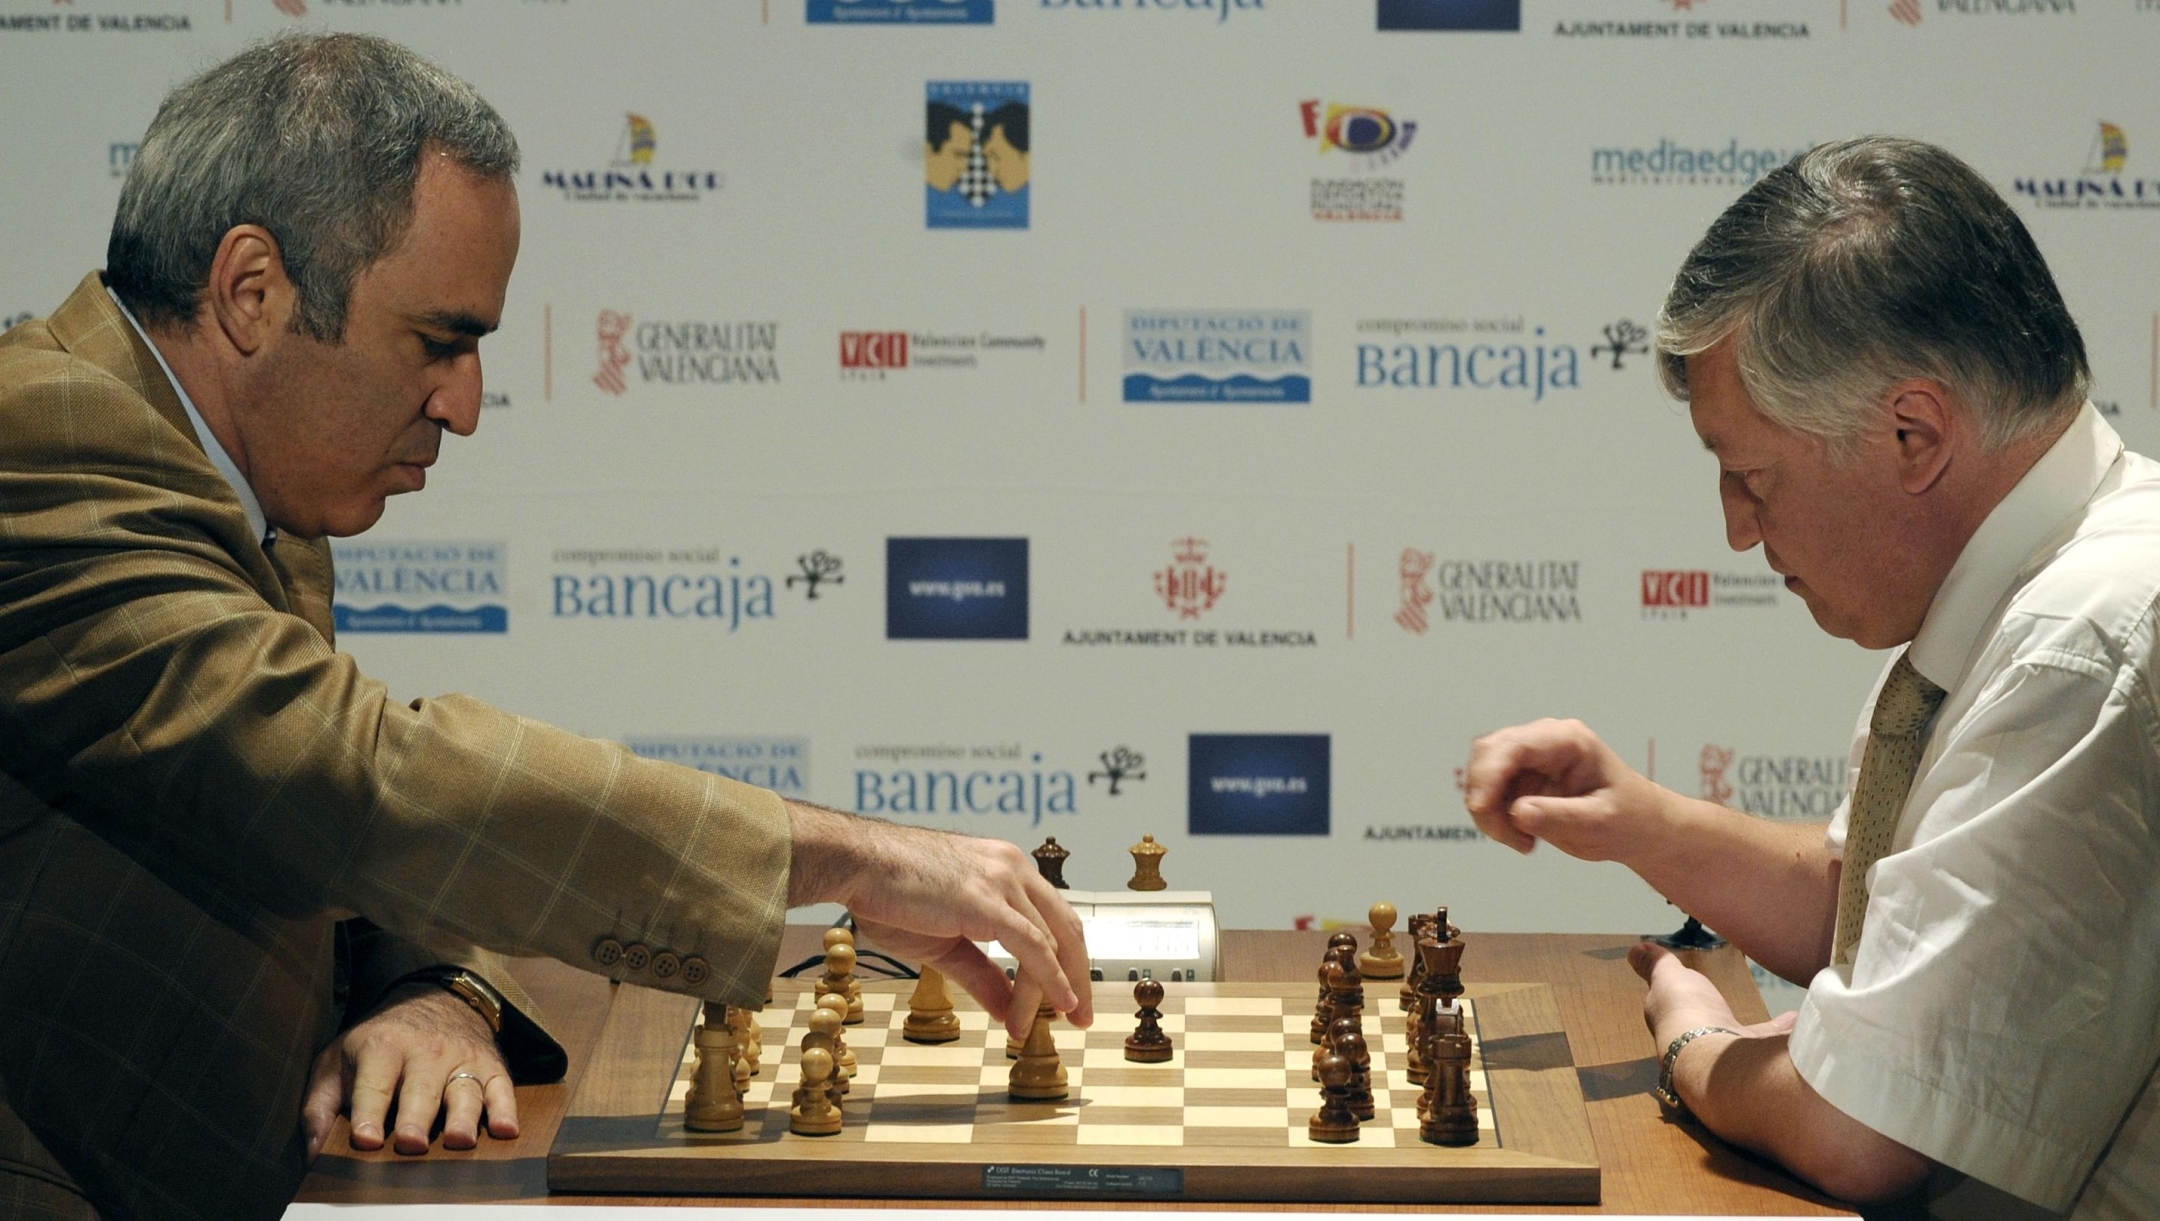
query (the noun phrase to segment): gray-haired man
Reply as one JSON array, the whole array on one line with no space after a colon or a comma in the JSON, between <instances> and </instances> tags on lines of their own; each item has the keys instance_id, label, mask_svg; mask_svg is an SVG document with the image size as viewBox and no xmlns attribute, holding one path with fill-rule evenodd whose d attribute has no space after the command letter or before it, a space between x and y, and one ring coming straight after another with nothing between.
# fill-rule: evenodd
<instances>
[{"instance_id":1,"label":"gray-haired man","mask_svg":"<svg viewBox=\"0 0 2160 1221\"><path fill-rule=\"evenodd\" d=\"M1859 720L1851 795L1828 828L1767 823L1650 784L1578 722L1542 721L1489 734L1473 746L1466 803L1487 833L1526 852L1541 838L1580 858L1620 861L1780 975L1810 987L1797 1016L1743 1029L1707 980L1655 946L1636 951L1668 1104L1841 1197L1873 1201L1924 1189L1940 1216L2160 1217L2160 685L2160 465L2130 453L2088 402L2083 343L2035 246L2011 209L1969 166L1925 143L1874 138L1820 146L1764 178L1717 220L1680 269L1660 323L1661 369L1716 461L1729 543L1757 547L1826 631L1875 649L1902 646Z\"/></svg>"},{"instance_id":2,"label":"gray-haired man","mask_svg":"<svg viewBox=\"0 0 2160 1221\"><path fill-rule=\"evenodd\" d=\"M466 85L394 44L352 35L293 35L247 52L175 90L151 125L124 186L105 277L90 275L56 313L0 337L0 1218L267 1218L279 1215L348 1090L356 1145L374 1145L395 1092L400 1148L423 1152L439 1110L449 1140L473 1141L484 1110L500 1136L515 1102L492 1028L552 1047L479 972L424 967L437 952L470 962L474 947L554 957L636 983L742 1005L762 999L788 906L839 901L885 949L938 964L1024 1034L1040 995L1088 1024L1079 921L1017 847L843 816L517 718L460 695L400 704L330 647L328 537L366 530L392 494L420 489L445 433L472 434L481 397L478 341L498 326L519 240L514 141L499 116ZM346 1000L364 1007L402 977L386 1011L339 1036ZM1022 962L1016 986L973 944L995 938Z\"/></svg>"}]
</instances>

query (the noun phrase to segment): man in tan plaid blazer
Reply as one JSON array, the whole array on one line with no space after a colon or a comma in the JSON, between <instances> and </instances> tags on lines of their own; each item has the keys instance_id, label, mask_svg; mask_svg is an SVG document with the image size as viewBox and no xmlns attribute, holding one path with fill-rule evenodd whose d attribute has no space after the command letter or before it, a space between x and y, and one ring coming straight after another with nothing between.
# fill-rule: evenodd
<instances>
[{"instance_id":1,"label":"man in tan plaid blazer","mask_svg":"<svg viewBox=\"0 0 2160 1221\"><path fill-rule=\"evenodd\" d=\"M627 981L742 1005L761 1000L789 905L841 901L885 948L941 965L1022 1033L1040 995L1087 1024L1079 922L1015 846L856 819L572 735L455 695L400 705L331 646L329 536L372 526L387 495L419 487L444 432L472 433L481 396L476 341L497 324L517 244L514 142L498 116L463 83L392 44L353 35L292 35L245 53L174 91L147 132L121 200L105 277L89 275L56 314L0 337L0 1218L275 1218L292 1195L322 1129L321 1106L382 1115L390 1089L337 1032L416 965L469 965L497 985L508 1068L532 1071L553 1049L508 977L479 950L552 957ZM399 1129L447 1111L446 1131L512 1104L494 1048L422 1072L421 1037L393 1023L381 1044L407 1047ZM997 938L1021 958L1015 987L972 943ZM428 987L455 1014L464 1001Z\"/></svg>"}]
</instances>

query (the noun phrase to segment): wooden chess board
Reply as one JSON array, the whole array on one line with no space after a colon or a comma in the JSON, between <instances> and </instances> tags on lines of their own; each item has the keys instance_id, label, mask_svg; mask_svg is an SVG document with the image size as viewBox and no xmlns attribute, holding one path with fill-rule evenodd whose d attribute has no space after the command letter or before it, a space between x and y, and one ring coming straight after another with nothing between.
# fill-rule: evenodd
<instances>
[{"instance_id":1,"label":"wooden chess board","mask_svg":"<svg viewBox=\"0 0 2160 1221\"><path fill-rule=\"evenodd\" d=\"M1376 1116L1353 1144L1310 1142L1305 1124L1319 1104L1309 1033L1314 984L1166 984L1162 1023L1176 1050L1172 1061L1155 1065L1125 1062L1122 1042L1133 1026L1129 985L1096 984L1096 1028L1082 1032L1060 1023L1054 1032L1072 1091L1064 1101L1031 1103L1008 1098L1004 1032L955 988L963 1035L957 1043L917 1046L900 1037L910 984L865 984L866 1021L843 1032L859 1063L838 1135L806 1138L788 1131L787 1103L798 1080L799 1041L814 1000L809 984L781 980L763 1013L762 1068L745 1097L746 1125L732 1134L686 1130L683 1106L695 1058L689 1040L700 1006L683 997L626 988L619 997L549 1157L549 1186L562 1191L792 1196L1589 1203L1599 1199L1599 1169L1573 1064L1548 988L1531 984L1471 985L1468 997L1480 1131L1476 1146L1449 1149L1420 1141L1414 1109L1419 1091L1404 1075L1405 1031L1393 981L1369 983L1365 1025L1372 1054Z\"/></svg>"}]
</instances>

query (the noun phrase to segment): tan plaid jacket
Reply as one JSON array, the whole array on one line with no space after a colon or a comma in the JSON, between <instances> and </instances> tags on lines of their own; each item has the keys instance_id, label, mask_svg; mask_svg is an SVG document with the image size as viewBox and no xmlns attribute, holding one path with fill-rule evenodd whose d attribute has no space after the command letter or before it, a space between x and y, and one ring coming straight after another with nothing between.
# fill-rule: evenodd
<instances>
[{"instance_id":1,"label":"tan plaid jacket","mask_svg":"<svg viewBox=\"0 0 2160 1221\"><path fill-rule=\"evenodd\" d=\"M507 954L549 956L629 981L741 1004L760 1000L778 950L790 860L786 808L775 794L633 755L457 696L399 704L332 647L328 546L286 537L267 549L252 536L237 498L205 456L161 370L92 274L54 315L0 336L0 1217L87 1217L85 1198L108 1220L276 1218L303 1176L298 1110L311 1059L335 1032L338 920L356 913L436 956L463 961L474 944Z\"/></svg>"}]
</instances>

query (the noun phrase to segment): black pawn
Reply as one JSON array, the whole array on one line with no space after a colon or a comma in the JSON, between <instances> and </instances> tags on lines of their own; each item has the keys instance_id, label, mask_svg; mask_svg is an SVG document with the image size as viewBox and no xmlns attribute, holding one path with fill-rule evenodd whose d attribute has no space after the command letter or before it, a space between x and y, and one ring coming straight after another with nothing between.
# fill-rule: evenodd
<instances>
[{"instance_id":1,"label":"black pawn","mask_svg":"<svg viewBox=\"0 0 2160 1221\"><path fill-rule=\"evenodd\" d=\"M1355 1072L1349 1061L1339 1053L1325 1052L1318 1067L1322 1089L1322 1106L1308 1121L1308 1135L1313 1141L1327 1143L1347 1143L1359 1140L1361 1135L1358 1119L1349 1105L1350 1083Z\"/></svg>"},{"instance_id":2,"label":"black pawn","mask_svg":"<svg viewBox=\"0 0 2160 1221\"><path fill-rule=\"evenodd\" d=\"M1168 1062L1174 1056L1171 1039L1160 1027L1160 1007L1165 992L1161 984L1151 979L1143 979L1136 986L1134 995L1139 1008L1136 1014L1139 1020L1136 1031L1125 1039L1125 1060L1144 1064Z\"/></svg>"},{"instance_id":3,"label":"black pawn","mask_svg":"<svg viewBox=\"0 0 2160 1221\"><path fill-rule=\"evenodd\" d=\"M1372 1121L1376 1116L1375 1102L1371 1084L1371 1056L1359 1022L1355 1018L1343 1017L1336 1020L1331 1029L1331 1042L1337 1054L1350 1061L1353 1067L1348 1104L1360 1121Z\"/></svg>"},{"instance_id":4,"label":"black pawn","mask_svg":"<svg viewBox=\"0 0 2160 1221\"><path fill-rule=\"evenodd\" d=\"M1069 889L1061 870L1071 852L1059 845L1054 837L1048 837L1044 844L1031 853L1043 878L1056 889Z\"/></svg>"}]
</instances>

